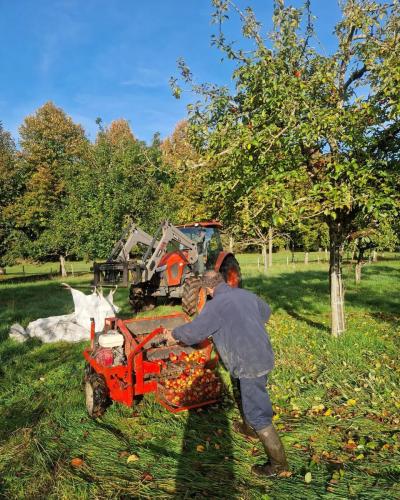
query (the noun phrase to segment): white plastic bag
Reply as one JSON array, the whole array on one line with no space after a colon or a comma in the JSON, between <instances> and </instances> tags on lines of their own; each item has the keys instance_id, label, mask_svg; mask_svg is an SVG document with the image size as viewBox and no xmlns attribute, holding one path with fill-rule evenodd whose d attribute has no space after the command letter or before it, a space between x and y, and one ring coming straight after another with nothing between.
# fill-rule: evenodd
<instances>
[{"instance_id":1,"label":"white plastic bag","mask_svg":"<svg viewBox=\"0 0 400 500\"><path fill-rule=\"evenodd\" d=\"M101 291L94 290L93 294L86 295L80 291L69 287L71 291L74 303L75 315L75 322L81 326L90 330L90 319L94 317L96 331L102 331L104 324L105 318L114 316L120 309L119 307L113 304L113 296L116 290L110 291L106 299Z\"/></svg>"},{"instance_id":2,"label":"white plastic bag","mask_svg":"<svg viewBox=\"0 0 400 500\"><path fill-rule=\"evenodd\" d=\"M93 294L87 295L64 284L71 292L74 304L74 313L70 314L38 319L29 323L25 331L21 325L16 324L11 327L9 337L19 342L23 342L30 337L36 337L47 343L59 341L76 342L90 339L90 319L94 317L96 331L102 331L104 324L105 318L114 316L121 309L113 303L113 297L115 290L110 291L106 299L101 291L94 290Z\"/></svg>"}]
</instances>

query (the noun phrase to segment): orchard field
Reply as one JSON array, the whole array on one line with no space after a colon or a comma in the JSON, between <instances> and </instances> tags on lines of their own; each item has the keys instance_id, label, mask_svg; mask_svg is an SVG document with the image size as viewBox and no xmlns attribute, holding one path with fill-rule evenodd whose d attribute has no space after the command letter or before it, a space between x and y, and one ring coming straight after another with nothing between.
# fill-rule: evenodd
<instances>
[{"instance_id":1,"label":"orchard field","mask_svg":"<svg viewBox=\"0 0 400 500\"><path fill-rule=\"evenodd\" d=\"M16 321L25 325L35 318L72 312L72 301L68 292L60 287L60 280L0 285L0 495L7 499L28 498L187 498L296 499L333 498L394 499L400 497L400 370L399 366L400 326L400 262L392 258L364 266L362 283L355 285L352 266L345 266L347 332L337 340L329 334L329 300L326 263L299 263L286 265L286 254L280 254L266 274L259 272L256 255L239 255L245 287L259 294L271 304L273 313L268 329L276 352L277 365L270 377L269 386L275 412L274 419L287 449L292 475L271 480L261 480L251 474L250 466L263 460L262 446L232 433L232 420L239 416L231 399L228 378L223 372L227 393L221 405L193 413L170 414L148 396L133 410L116 404L100 419L92 420L86 414L82 389L83 360L82 351L84 344L42 344L35 339L19 345L7 338L10 325ZM114 297L124 316L130 316L125 290L120 289ZM90 275L66 279L71 284L89 292ZM162 314L180 307L159 306L155 313Z\"/></svg>"}]
</instances>

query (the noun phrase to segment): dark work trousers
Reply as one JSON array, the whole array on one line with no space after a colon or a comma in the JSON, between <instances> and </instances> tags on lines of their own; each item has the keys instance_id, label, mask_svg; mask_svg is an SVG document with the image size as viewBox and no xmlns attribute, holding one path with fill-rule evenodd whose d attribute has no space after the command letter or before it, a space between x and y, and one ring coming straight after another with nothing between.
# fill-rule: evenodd
<instances>
[{"instance_id":1,"label":"dark work trousers","mask_svg":"<svg viewBox=\"0 0 400 500\"><path fill-rule=\"evenodd\" d=\"M242 405L243 415L249 425L258 431L272 424L273 411L268 392L266 388L267 380L267 375L264 375L256 378L251 378L233 379L237 391L239 391Z\"/></svg>"}]
</instances>

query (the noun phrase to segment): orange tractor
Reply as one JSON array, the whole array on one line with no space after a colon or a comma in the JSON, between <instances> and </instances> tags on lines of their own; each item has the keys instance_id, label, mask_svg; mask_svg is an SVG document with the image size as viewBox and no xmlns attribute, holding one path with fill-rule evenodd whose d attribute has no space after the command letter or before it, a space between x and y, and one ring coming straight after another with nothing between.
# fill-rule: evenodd
<instances>
[{"instance_id":1,"label":"orange tractor","mask_svg":"<svg viewBox=\"0 0 400 500\"><path fill-rule=\"evenodd\" d=\"M162 297L182 300L182 307L185 313L192 315L201 310L206 300L205 292L201 288L201 276L206 270L213 269L220 272L231 287L241 287L241 273L239 264L233 254L223 250L220 235L221 223L214 221L193 223L177 226L172 225L168 220L161 224L154 237L132 224L114 247L106 263L94 263L94 285L117 285L129 287L129 299L134 311L152 308L156 304L157 298Z\"/></svg>"}]
</instances>

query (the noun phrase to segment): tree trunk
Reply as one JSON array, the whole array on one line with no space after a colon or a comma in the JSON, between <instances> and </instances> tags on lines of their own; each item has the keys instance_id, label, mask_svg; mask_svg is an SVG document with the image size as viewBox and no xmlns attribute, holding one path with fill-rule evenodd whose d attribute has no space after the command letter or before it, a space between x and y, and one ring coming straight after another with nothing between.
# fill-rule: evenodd
<instances>
[{"instance_id":1,"label":"tree trunk","mask_svg":"<svg viewBox=\"0 0 400 500\"><path fill-rule=\"evenodd\" d=\"M232 236L229 236L229 250L232 254L233 252L234 240Z\"/></svg>"},{"instance_id":2,"label":"tree trunk","mask_svg":"<svg viewBox=\"0 0 400 500\"><path fill-rule=\"evenodd\" d=\"M269 267L273 266L272 265L272 260L273 242L273 230L270 226L268 233L268 237L269 253L268 258L269 256Z\"/></svg>"},{"instance_id":3,"label":"tree trunk","mask_svg":"<svg viewBox=\"0 0 400 500\"><path fill-rule=\"evenodd\" d=\"M360 245L357 260L355 267L355 281L357 285L361 282L362 268L364 256L364 253L365 249L361 246Z\"/></svg>"},{"instance_id":4,"label":"tree trunk","mask_svg":"<svg viewBox=\"0 0 400 500\"><path fill-rule=\"evenodd\" d=\"M309 262L309 253L307 252L305 252L304 259L304 264L308 264Z\"/></svg>"},{"instance_id":5,"label":"tree trunk","mask_svg":"<svg viewBox=\"0 0 400 500\"><path fill-rule=\"evenodd\" d=\"M267 249L266 244L263 244L262 247L262 253L264 269L264 272L267 272Z\"/></svg>"},{"instance_id":6,"label":"tree trunk","mask_svg":"<svg viewBox=\"0 0 400 500\"><path fill-rule=\"evenodd\" d=\"M344 301L344 293L341 269L341 261L340 248L342 241L342 232L339 223L333 222L330 226L329 230L330 236L330 266L329 270L330 280L331 317L331 334L335 337L340 336L345 330Z\"/></svg>"},{"instance_id":7,"label":"tree trunk","mask_svg":"<svg viewBox=\"0 0 400 500\"><path fill-rule=\"evenodd\" d=\"M378 258L377 257L377 253L375 249L373 252L373 254L372 261L375 262L377 262Z\"/></svg>"},{"instance_id":8,"label":"tree trunk","mask_svg":"<svg viewBox=\"0 0 400 500\"><path fill-rule=\"evenodd\" d=\"M59 257L60 263L60 268L61 276L63 277L67 277L67 273L65 263L65 257L64 255L60 255Z\"/></svg>"},{"instance_id":9,"label":"tree trunk","mask_svg":"<svg viewBox=\"0 0 400 500\"><path fill-rule=\"evenodd\" d=\"M355 280L356 284L359 284L361 281L362 268L362 264L361 262L357 262L355 266Z\"/></svg>"}]
</instances>

